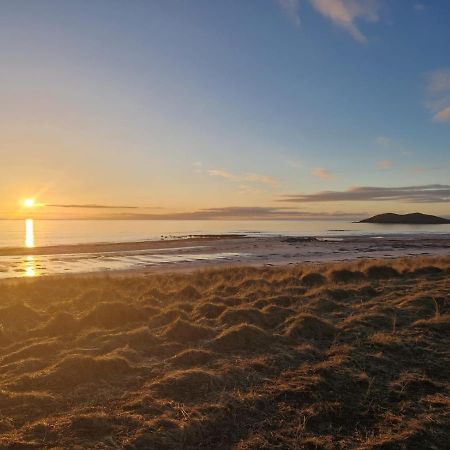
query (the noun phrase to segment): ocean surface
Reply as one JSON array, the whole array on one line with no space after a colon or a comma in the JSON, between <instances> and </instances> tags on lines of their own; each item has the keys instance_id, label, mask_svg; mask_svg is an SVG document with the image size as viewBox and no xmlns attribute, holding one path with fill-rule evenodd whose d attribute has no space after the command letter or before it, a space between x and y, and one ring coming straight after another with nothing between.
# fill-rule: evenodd
<instances>
[{"instance_id":1,"label":"ocean surface","mask_svg":"<svg viewBox=\"0 0 450 450\"><path fill-rule=\"evenodd\" d=\"M123 220L29 220L0 220L0 248L11 247L31 247L57 245L114 242L127 242L176 238L194 235L217 234L275 235L298 236L337 237L344 236L377 236L411 234L450 234L450 224L436 225L393 225L363 224L340 220L302 221L195 221Z\"/></svg>"},{"instance_id":2,"label":"ocean surface","mask_svg":"<svg viewBox=\"0 0 450 450\"><path fill-rule=\"evenodd\" d=\"M0 248L28 248L76 244L128 242L169 239L199 235L222 234L243 234L251 236L313 236L332 241L343 240L351 236L364 236L381 239L390 235L400 236L405 235L416 236L420 242L420 236L443 235L446 239L450 234L450 225L381 225L352 223L348 221L163 221L128 221L46 220L28 220L8 220L0 221ZM209 245L201 245L194 250L190 247L150 250L135 250L89 253L76 253L31 255L8 255L0 256L0 278L31 277L55 274L86 273L102 271L127 270L142 269L154 266L189 264L205 261L216 263L243 262L250 256L238 248L234 251L222 252L215 250Z\"/></svg>"}]
</instances>

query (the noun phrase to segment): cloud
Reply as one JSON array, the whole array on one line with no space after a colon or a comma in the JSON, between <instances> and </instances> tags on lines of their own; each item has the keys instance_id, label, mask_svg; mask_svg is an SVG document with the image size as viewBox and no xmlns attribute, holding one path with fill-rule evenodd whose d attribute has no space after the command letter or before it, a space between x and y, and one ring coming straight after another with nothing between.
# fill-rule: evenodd
<instances>
[{"instance_id":1,"label":"cloud","mask_svg":"<svg viewBox=\"0 0 450 450\"><path fill-rule=\"evenodd\" d=\"M321 179L326 180L330 180L334 178L334 176L328 169L322 168L316 168L310 173L314 176Z\"/></svg>"},{"instance_id":2,"label":"cloud","mask_svg":"<svg viewBox=\"0 0 450 450\"><path fill-rule=\"evenodd\" d=\"M270 176L262 175L254 173L246 173L244 177L245 180L259 183L269 185L275 187L278 183L276 179Z\"/></svg>"},{"instance_id":3,"label":"cloud","mask_svg":"<svg viewBox=\"0 0 450 450\"><path fill-rule=\"evenodd\" d=\"M423 11L425 9L425 5L421 3L416 3L413 7L414 10L418 12Z\"/></svg>"},{"instance_id":4,"label":"cloud","mask_svg":"<svg viewBox=\"0 0 450 450\"><path fill-rule=\"evenodd\" d=\"M252 186L244 185L240 185L239 188L239 193L245 195L258 195L262 193L264 192L260 189L255 188Z\"/></svg>"},{"instance_id":5,"label":"cloud","mask_svg":"<svg viewBox=\"0 0 450 450\"><path fill-rule=\"evenodd\" d=\"M439 94L450 91L450 69L438 69L427 74L427 80L428 82L427 89L430 93L435 94Z\"/></svg>"},{"instance_id":6,"label":"cloud","mask_svg":"<svg viewBox=\"0 0 450 450\"><path fill-rule=\"evenodd\" d=\"M301 23L299 12L299 0L276 0L276 1L290 21L297 27L299 27Z\"/></svg>"},{"instance_id":7,"label":"cloud","mask_svg":"<svg viewBox=\"0 0 450 450\"><path fill-rule=\"evenodd\" d=\"M389 146L392 142L393 141L392 138L385 136L379 136L376 138L376 142L378 145L385 146Z\"/></svg>"},{"instance_id":8,"label":"cloud","mask_svg":"<svg viewBox=\"0 0 450 450\"><path fill-rule=\"evenodd\" d=\"M298 160L289 160L287 164L293 168L301 168L303 165L302 161Z\"/></svg>"},{"instance_id":9,"label":"cloud","mask_svg":"<svg viewBox=\"0 0 450 450\"><path fill-rule=\"evenodd\" d=\"M239 175L226 171L222 169L212 169L207 171L210 176L224 178L233 181L242 181L253 182L261 184L268 185L274 187L279 183L275 178L271 176L254 173L246 173L243 175Z\"/></svg>"},{"instance_id":10,"label":"cloud","mask_svg":"<svg viewBox=\"0 0 450 450\"><path fill-rule=\"evenodd\" d=\"M450 106L449 106L440 111L433 116L433 121L438 122L445 122L450 120Z\"/></svg>"},{"instance_id":11,"label":"cloud","mask_svg":"<svg viewBox=\"0 0 450 450\"><path fill-rule=\"evenodd\" d=\"M203 165L201 161L197 161L197 162L192 163L192 167L193 166L196 173L202 173L203 169Z\"/></svg>"},{"instance_id":12,"label":"cloud","mask_svg":"<svg viewBox=\"0 0 450 450\"><path fill-rule=\"evenodd\" d=\"M93 217L98 219L139 220L282 220L333 219L340 218L353 219L358 217L367 215L366 212L349 213L340 211L314 212L302 211L292 208L278 207L264 207L251 206L247 207L228 207L199 209L201 210L175 213L161 214L137 213L130 213L112 214Z\"/></svg>"},{"instance_id":13,"label":"cloud","mask_svg":"<svg viewBox=\"0 0 450 450\"><path fill-rule=\"evenodd\" d=\"M365 43L367 39L358 28L355 23L357 19L363 19L372 22L376 22L379 18L378 12L379 6L378 0L310 0L314 8L321 14L333 22L333 23L347 31L357 42Z\"/></svg>"},{"instance_id":14,"label":"cloud","mask_svg":"<svg viewBox=\"0 0 450 450\"><path fill-rule=\"evenodd\" d=\"M438 122L445 122L450 121L450 69L444 68L429 72L426 76L426 82L427 100L426 105L433 115L433 121Z\"/></svg>"},{"instance_id":15,"label":"cloud","mask_svg":"<svg viewBox=\"0 0 450 450\"><path fill-rule=\"evenodd\" d=\"M403 187L354 187L344 191L323 191L311 194L284 195L280 201L298 203L323 202L350 201L402 201L410 203L445 203L450 202L450 185L433 184L431 185L409 186Z\"/></svg>"},{"instance_id":16,"label":"cloud","mask_svg":"<svg viewBox=\"0 0 450 450\"><path fill-rule=\"evenodd\" d=\"M48 204L44 205L47 207L64 208L72 208L76 209L80 208L91 209L136 209L139 207L135 206L106 205L98 204Z\"/></svg>"},{"instance_id":17,"label":"cloud","mask_svg":"<svg viewBox=\"0 0 450 450\"><path fill-rule=\"evenodd\" d=\"M425 173L430 171L430 169L426 167L422 166L415 166L410 168L410 171L416 174L420 174Z\"/></svg>"},{"instance_id":18,"label":"cloud","mask_svg":"<svg viewBox=\"0 0 450 450\"><path fill-rule=\"evenodd\" d=\"M213 177L219 177L227 179L232 180L237 178L237 176L231 173L221 169L210 169L209 171L208 169L208 174Z\"/></svg>"},{"instance_id":19,"label":"cloud","mask_svg":"<svg viewBox=\"0 0 450 450\"><path fill-rule=\"evenodd\" d=\"M357 42L365 43L367 39L355 24L357 20L362 19L370 22L374 22L378 21L379 0L309 0L316 11L341 28L348 32ZM299 0L275 0L282 10L295 26L299 27L301 23L299 11Z\"/></svg>"},{"instance_id":20,"label":"cloud","mask_svg":"<svg viewBox=\"0 0 450 450\"><path fill-rule=\"evenodd\" d=\"M379 160L377 163L377 167L382 170L387 170L392 168L393 166L393 162L390 160Z\"/></svg>"},{"instance_id":21,"label":"cloud","mask_svg":"<svg viewBox=\"0 0 450 450\"><path fill-rule=\"evenodd\" d=\"M450 165L445 163L441 163L436 165L430 166L414 166L409 168L409 172L410 171L417 174L433 172L439 171L443 171L448 172Z\"/></svg>"}]
</instances>

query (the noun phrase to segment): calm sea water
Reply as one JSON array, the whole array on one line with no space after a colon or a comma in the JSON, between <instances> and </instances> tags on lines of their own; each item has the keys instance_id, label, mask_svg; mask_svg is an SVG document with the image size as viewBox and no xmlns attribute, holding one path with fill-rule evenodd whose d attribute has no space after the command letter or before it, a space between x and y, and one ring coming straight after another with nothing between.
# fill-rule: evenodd
<instances>
[{"instance_id":1,"label":"calm sea water","mask_svg":"<svg viewBox=\"0 0 450 450\"><path fill-rule=\"evenodd\" d=\"M0 247L46 246L51 245L108 242L125 242L147 240L158 240L162 237L177 237L189 235L214 234L230 234L243 233L253 235L325 236L365 235L374 236L382 236L392 234L450 234L450 225L385 225L352 223L348 221L333 221L329 220L315 221L162 221L156 220L150 221L138 220L134 221L102 220L97 221L87 220L30 220L26 221L14 220L2 220L0 224Z\"/></svg>"}]
</instances>

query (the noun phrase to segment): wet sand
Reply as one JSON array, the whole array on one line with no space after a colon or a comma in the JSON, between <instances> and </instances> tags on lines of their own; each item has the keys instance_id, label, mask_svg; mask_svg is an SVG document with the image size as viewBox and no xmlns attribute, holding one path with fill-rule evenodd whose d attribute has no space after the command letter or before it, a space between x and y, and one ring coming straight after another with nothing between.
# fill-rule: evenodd
<instances>
[{"instance_id":1,"label":"wet sand","mask_svg":"<svg viewBox=\"0 0 450 450\"><path fill-rule=\"evenodd\" d=\"M71 245L46 247L5 249L0 250L0 278L43 275L116 271L156 271L193 270L206 267L225 265L278 266L312 262L330 262L379 258L396 258L408 256L445 256L450 254L450 237L446 235L428 236L412 235L392 236L380 238L372 237L316 238L304 237L256 237L211 235L169 240Z\"/></svg>"}]
</instances>

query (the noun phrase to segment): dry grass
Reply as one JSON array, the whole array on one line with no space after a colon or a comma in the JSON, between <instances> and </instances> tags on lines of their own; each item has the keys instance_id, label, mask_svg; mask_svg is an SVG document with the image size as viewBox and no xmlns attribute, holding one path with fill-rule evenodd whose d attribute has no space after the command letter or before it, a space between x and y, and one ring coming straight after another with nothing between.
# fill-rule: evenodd
<instances>
[{"instance_id":1,"label":"dry grass","mask_svg":"<svg viewBox=\"0 0 450 450\"><path fill-rule=\"evenodd\" d=\"M0 448L242 449L365 449L448 448L450 433L450 258L412 258L396 260L301 266L290 268L234 268L200 271L193 274L136 275L125 277L76 277L0 282L0 411Z\"/></svg>"}]
</instances>

